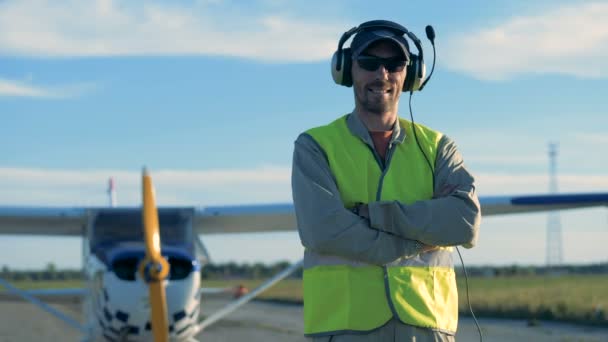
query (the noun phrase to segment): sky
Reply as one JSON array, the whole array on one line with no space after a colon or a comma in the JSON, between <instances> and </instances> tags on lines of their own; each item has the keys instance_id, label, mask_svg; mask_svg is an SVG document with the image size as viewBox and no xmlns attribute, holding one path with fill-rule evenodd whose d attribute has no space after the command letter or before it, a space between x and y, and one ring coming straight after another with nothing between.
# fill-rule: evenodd
<instances>
[{"instance_id":1,"label":"sky","mask_svg":"<svg viewBox=\"0 0 608 342\"><path fill-rule=\"evenodd\" d=\"M343 32L368 20L385 19L401 23L422 40L427 71L433 63L432 48L423 31L431 23L436 31L437 62L431 82L411 100L415 120L454 138L476 181L479 196L542 193L549 191L548 143L558 143L557 166L560 192L608 192L608 106L605 101L608 83L608 1L521 0L497 1L424 1L344 1L222 0L129 2L125 1L0 1L0 206L107 206L107 179L114 176L120 205L140 205L140 169L145 165L152 172L159 205L207 206L291 202L290 176L293 141L304 130L330 122L354 108L352 89L333 84L329 63ZM483 218L477 247L462 252L466 263L473 265L544 265L547 213ZM300 259L303 251L296 232L202 236L214 262L270 262ZM596 208L561 212L560 217L565 263L608 262L608 209ZM52 262L61 267L80 267L81 238L3 236L0 240L0 264L16 268L38 268ZM398 114L408 118L407 94L403 94Z\"/></svg>"}]
</instances>

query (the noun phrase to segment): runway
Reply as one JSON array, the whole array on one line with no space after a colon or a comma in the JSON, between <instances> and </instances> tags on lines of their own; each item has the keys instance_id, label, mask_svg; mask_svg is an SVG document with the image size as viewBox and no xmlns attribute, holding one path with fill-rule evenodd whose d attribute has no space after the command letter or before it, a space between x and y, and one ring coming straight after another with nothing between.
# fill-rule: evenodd
<instances>
[{"instance_id":1,"label":"runway","mask_svg":"<svg viewBox=\"0 0 608 342\"><path fill-rule=\"evenodd\" d=\"M199 334L199 340L204 341L230 342L235 341L259 342L308 341L303 336L302 307L298 305L290 305L260 302L253 302L245 306ZM0 303L0 342L31 341L80 341L79 334L63 323L30 304L22 301L2 299ZM525 321L480 319L485 341L499 342L522 341L577 341L604 342L608 341L608 328L590 328L566 324L544 323L535 327L528 327ZM460 318L457 341L478 341L479 337L473 322L470 318ZM73 301L51 304L77 319L82 320L80 303ZM203 300L202 315L211 313L228 302L222 299Z\"/></svg>"}]
</instances>

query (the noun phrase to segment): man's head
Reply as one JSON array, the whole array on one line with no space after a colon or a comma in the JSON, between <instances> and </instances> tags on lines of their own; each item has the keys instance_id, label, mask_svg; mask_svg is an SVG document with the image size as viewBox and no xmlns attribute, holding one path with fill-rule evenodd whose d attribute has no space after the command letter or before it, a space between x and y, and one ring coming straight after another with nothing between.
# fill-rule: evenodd
<instances>
[{"instance_id":1,"label":"man's head","mask_svg":"<svg viewBox=\"0 0 608 342\"><path fill-rule=\"evenodd\" d=\"M407 68L410 58L408 43L400 32L384 28L380 28L373 30L363 30L356 35L351 44L352 59L352 77L355 100L357 110L379 115L389 112L396 112L400 96L406 76Z\"/></svg>"}]
</instances>

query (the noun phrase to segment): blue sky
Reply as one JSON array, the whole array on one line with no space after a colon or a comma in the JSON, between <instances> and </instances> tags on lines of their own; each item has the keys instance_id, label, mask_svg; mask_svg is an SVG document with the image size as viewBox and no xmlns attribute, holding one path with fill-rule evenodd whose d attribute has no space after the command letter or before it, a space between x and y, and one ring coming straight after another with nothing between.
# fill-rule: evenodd
<instances>
[{"instance_id":1,"label":"blue sky","mask_svg":"<svg viewBox=\"0 0 608 342\"><path fill-rule=\"evenodd\" d=\"M143 5L125 1L4 1L0 5L0 205L89 206L106 205L106 180L112 175L116 181L119 205L139 205L139 172L144 164L152 170L160 205L211 205L289 202L291 198L289 179L293 141L305 129L326 123L354 108L352 89L333 84L328 63L342 33L366 20L387 19L402 23L422 40L428 68L432 63L432 50L423 29L429 23L436 27L437 67L425 91L413 95L414 119L450 135L458 144L469 168L475 173L480 196L546 192L548 188L547 143L559 142L559 187L561 191L608 191L608 119L605 99L608 86L608 3L588 1L462 1L456 6L450 1L407 2L399 1L301 1L263 0L246 2L222 0L180 1L150 1ZM484 218L478 247L463 253L468 264L540 264L544 263L546 214ZM303 253L296 233L204 237L216 262L235 260L241 262L297 260ZM608 212L603 208L561 213L565 262L574 263L607 261ZM61 266L79 266L81 261L79 239L4 237L0 241L0 263L16 267L40 267L51 261ZM400 115L409 117L405 93L400 105Z\"/></svg>"}]
</instances>

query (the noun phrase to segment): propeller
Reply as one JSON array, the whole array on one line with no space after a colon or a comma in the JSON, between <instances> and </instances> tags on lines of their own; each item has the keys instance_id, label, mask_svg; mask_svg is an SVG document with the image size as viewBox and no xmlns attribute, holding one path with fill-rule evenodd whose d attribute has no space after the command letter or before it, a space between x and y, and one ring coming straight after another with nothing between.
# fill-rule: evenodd
<instances>
[{"instance_id":1,"label":"propeller","mask_svg":"<svg viewBox=\"0 0 608 342\"><path fill-rule=\"evenodd\" d=\"M169 341L166 296L164 282L169 273L169 262L161 255L161 250L158 213L155 198L155 193L151 178L146 169L144 168L142 177L143 197L143 226L146 255L139 266L139 271L143 279L147 282L149 289L149 297L151 308L151 326L155 342L165 342Z\"/></svg>"}]
</instances>

